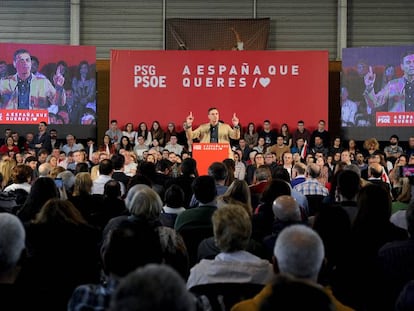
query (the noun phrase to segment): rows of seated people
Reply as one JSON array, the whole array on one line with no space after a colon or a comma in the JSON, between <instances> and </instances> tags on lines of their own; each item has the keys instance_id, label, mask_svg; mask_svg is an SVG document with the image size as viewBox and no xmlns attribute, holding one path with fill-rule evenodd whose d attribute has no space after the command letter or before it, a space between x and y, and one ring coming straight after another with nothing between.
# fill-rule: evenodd
<instances>
[{"instance_id":1,"label":"rows of seated people","mask_svg":"<svg viewBox=\"0 0 414 311\"><path fill-rule=\"evenodd\" d=\"M168 288L169 280L162 280L161 272L180 279L185 285L175 303L185 305L189 310L204 309L263 310L273 303L281 303L281 284L303 281L319 292L333 308L340 310L392 310L395 305L402 310L410 309L414 272L414 245L411 238L414 232L414 206L410 205L412 180L402 169L414 163L410 150L414 145L410 138L406 152L399 146L399 138L394 134L383 152L375 138L366 139L362 153L351 141L349 148L343 148L340 138L335 138L332 145L323 145L329 139L321 121L318 129L308 137L285 138L275 133L273 141L257 135L257 143L251 143L246 135L234 144L234 158L210 164L207 175L199 176L196 162L191 156L191 143L179 152L167 150L168 144L150 144L140 156L135 149L142 142L136 141L133 149L124 148L118 138L107 133L101 145L89 138L85 147L72 135L67 135L65 144L59 141L54 130L47 131L47 124L39 124L39 132L21 146L14 132L8 133L20 150L3 152L0 163L1 182L0 205L0 303L35 308L81 310L113 308L130 307L135 301L153 303L167 303L172 311L174 304L161 294L156 299L149 294L150 289ZM123 285L144 273L147 269L159 277L148 289L127 300ZM141 268L150 263L166 265L171 268L155 265ZM217 300L218 293L225 296L225 300Z\"/></svg>"}]
</instances>

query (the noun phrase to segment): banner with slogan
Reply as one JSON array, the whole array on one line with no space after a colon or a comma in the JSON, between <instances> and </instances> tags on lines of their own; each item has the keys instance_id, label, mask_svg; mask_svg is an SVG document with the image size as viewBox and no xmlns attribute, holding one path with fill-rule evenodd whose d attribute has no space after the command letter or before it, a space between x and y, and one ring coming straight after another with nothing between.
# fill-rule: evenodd
<instances>
[{"instance_id":1,"label":"banner with slogan","mask_svg":"<svg viewBox=\"0 0 414 311\"><path fill-rule=\"evenodd\" d=\"M274 127L286 123L294 130L298 120L304 120L307 126L315 126L319 120L328 118L328 51L138 51L112 50L111 55L110 106L110 119L116 119L121 126L131 121L136 127L139 122L145 122L150 126L155 119L165 128L168 122L175 122L179 130L190 111L194 116L194 125L208 122L207 111L210 107L218 108L221 120L230 124L234 112L239 118L242 126L246 126L250 122L260 125L265 119L269 119Z\"/></svg>"}]
</instances>

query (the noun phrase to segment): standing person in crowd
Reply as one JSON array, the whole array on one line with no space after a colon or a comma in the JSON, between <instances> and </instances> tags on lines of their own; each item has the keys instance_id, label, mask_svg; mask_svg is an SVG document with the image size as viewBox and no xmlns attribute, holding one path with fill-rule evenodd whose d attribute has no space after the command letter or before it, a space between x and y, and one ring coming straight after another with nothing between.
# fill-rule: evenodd
<instances>
[{"instance_id":1,"label":"standing person in crowd","mask_svg":"<svg viewBox=\"0 0 414 311\"><path fill-rule=\"evenodd\" d=\"M29 148L33 149L37 154L40 149L46 149L50 154L51 150L51 140L50 136L47 131L47 123L43 121L39 123L38 130L38 134L34 136L33 141L29 144Z\"/></svg>"}]
</instances>

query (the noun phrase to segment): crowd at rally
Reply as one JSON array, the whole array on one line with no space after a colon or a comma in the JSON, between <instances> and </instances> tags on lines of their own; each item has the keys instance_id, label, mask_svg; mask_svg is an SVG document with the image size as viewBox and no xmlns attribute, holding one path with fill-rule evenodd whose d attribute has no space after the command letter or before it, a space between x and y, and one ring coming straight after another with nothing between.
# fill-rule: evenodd
<instances>
[{"instance_id":1,"label":"crowd at rally","mask_svg":"<svg viewBox=\"0 0 414 311\"><path fill-rule=\"evenodd\" d=\"M252 122L242 131L234 114L233 128L239 139L230 139L232 155L228 159L210 164L207 175L200 175L191 153L193 140L188 135L189 121L179 132L171 121L165 128L156 120L149 127L142 121L135 130L133 122L122 127L114 119L100 141L90 138L80 142L71 134L60 140L56 130L41 121L37 133L20 134L8 128L0 140L0 309L42 308L48 310L239 310L303 309L338 310L412 310L414 306L414 206L411 202L414 174L414 136L408 138L404 149L397 135L392 135L383 150L376 138L367 138L360 146L351 138L345 145L340 136L331 137L321 119L314 132L309 131L301 119L293 132L284 123L279 130L273 129L269 120L265 120L258 130ZM219 290L224 299L216 300Z\"/></svg>"}]
</instances>

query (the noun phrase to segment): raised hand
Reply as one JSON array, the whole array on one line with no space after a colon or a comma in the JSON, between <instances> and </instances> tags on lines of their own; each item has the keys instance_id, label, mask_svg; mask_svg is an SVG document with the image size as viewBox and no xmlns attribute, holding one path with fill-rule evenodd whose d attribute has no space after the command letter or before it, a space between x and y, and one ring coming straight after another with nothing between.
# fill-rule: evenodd
<instances>
[{"instance_id":1,"label":"raised hand","mask_svg":"<svg viewBox=\"0 0 414 311\"><path fill-rule=\"evenodd\" d=\"M189 112L191 113L187 116L186 121L186 123L187 127L191 127L194 120L194 118L192 112Z\"/></svg>"},{"instance_id":2,"label":"raised hand","mask_svg":"<svg viewBox=\"0 0 414 311\"><path fill-rule=\"evenodd\" d=\"M369 71L367 73L364 77L364 82L367 89L371 89L373 88L376 77L376 74L373 72L372 67L373 66L369 66Z\"/></svg>"},{"instance_id":3,"label":"raised hand","mask_svg":"<svg viewBox=\"0 0 414 311\"><path fill-rule=\"evenodd\" d=\"M233 126L238 126L239 124L239 119L236 115L236 113L234 113L232 119Z\"/></svg>"}]
</instances>

